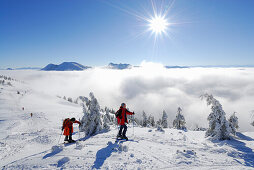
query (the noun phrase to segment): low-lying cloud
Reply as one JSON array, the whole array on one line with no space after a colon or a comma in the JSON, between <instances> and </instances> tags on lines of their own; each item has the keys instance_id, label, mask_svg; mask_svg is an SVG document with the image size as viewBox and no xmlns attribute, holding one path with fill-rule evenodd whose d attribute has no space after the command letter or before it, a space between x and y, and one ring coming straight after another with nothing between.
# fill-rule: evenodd
<instances>
[{"instance_id":1,"label":"low-lying cloud","mask_svg":"<svg viewBox=\"0 0 254 170\"><path fill-rule=\"evenodd\" d=\"M137 116L141 115L143 110L148 114L154 115L156 119L162 116L163 109L169 114L169 122L171 125L178 107L182 107L184 115L186 119L189 128L193 127L197 124L204 127L208 127L207 117L210 112L210 108L206 105L205 101L201 101L199 96L206 92L212 94L221 102L228 118L233 112L237 112L239 120L240 127L242 131L251 131L254 127L250 126L251 112L254 108L254 68L248 68L241 69L237 68L197 68L165 69L161 64L146 63L142 63L141 67L124 70L115 70L99 68L88 69L84 71L62 72L28 71L1 71L1 74L7 75L28 82L34 89L53 95L67 96L70 97L87 96L92 91L98 99L99 102L102 107L107 106L111 108L118 109L121 103L125 102L131 111L135 111Z\"/></svg>"}]
</instances>

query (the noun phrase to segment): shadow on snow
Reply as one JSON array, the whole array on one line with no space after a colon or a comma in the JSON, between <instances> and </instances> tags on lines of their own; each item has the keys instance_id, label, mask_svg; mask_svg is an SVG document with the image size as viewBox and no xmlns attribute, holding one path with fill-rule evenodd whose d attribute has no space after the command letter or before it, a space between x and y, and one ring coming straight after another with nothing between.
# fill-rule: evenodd
<instances>
[{"instance_id":1,"label":"shadow on snow","mask_svg":"<svg viewBox=\"0 0 254 170\"><path fill-rule=\"evenodd\" d=\"M231 138L231 140L226 140L225 143L238 151L234 151L230 153L228 153L228 156L235 158L235 162L236 161L241 164L245 166L246 166L254 168L254 153L251 148L247 147L245 143L239 140L254 141L251 137L246 136L243 134L239 132L237 132L236 135L240 140L234 139L236 138ZM239 158L244 160L244 163L242 163L236 159L239 159ZM225 142L221 142L222 145Z\"/></svg>"},{"instance_id":2,"label":"shadow on snow","mask_svg":"<svg viewBox=\"0 0 254 170\"><path fill-rule=\"evenodd\" d=\"M113 152L117 152L117 151L116 147L117 149L120 145L119 144L126 142L128 141L124 140L116 140L118 141L114 141L116 142L114 143L109 142L107 147L103 148L98 151L97 151L96 155L96 159L93 166L92 165L92 169L97 169L101 168L101 167L104 163L107 158L110 157ZM127 142L135 142L137 141L130 140Z\"/></svg>"},{"instance_id":3,"label":"shadow on snow","mask_svg":"<svg viewBox=\"0 0 254 170\"><path fill-rule=\"evenodd\" d=\"M43 155L43 159L45 159L49 157L51 157L59 153L63 150L63 146L53 146L50 153L49 153L44 156Z\"/></svg>"}]
</instances>

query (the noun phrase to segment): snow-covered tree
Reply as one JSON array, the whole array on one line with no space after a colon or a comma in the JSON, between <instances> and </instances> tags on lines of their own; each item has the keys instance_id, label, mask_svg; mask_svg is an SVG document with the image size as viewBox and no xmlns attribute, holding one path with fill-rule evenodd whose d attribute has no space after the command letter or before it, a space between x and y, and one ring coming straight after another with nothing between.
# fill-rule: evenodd
<instances>
[{"instance_id":1,"label":"snow-covered tree","mask_svg":"<svg viewBox=\"0 0 254 170\"><path fill-rule=\"evenodd\" d=\"M186 128L185 123L186 125L185 119L182 113L182 110L179 106L178 108L175 120L173 122L173 127L177 129L185 130Z\"/></svg>"},{"instance_id":2,"label":"snow-covered tree","mask_svg":"<svg viewBox=\"0 0 254 170\"><path fill-rule=\"evenodd\" d=\"M251 113L251 125L254 126L254 119L253 121L254 115L254 110L252 110Z\"/></svg>"},{"instance_id":3,"label":"snow-covered tree","mask_svg":"<svg viewBox=\"0 0 254 170\"><path fill-rule=\"evenodd\" d=\"M238 119L236 115L235 116L236 112L234 112L230 117L228 121L229 121L229 126L231 130L231 133L235 135L236 133L236 131L239 127L238 123Z\"/></svg>"},{"instance_id":4,"label":"snow-covered tree","mask_svg":"<svg viewBox=\"0 0 254 170\"><path fill-rule=\"evenodd\" d=\"M70 97L68 97L68 101L71 102L72 102L72 98Z\"/></svg>"},{"instance_id":5,"label":"snow-covered tree","mask_svg":"<svg viewBox=\"0 0 254 170\"><path fill-rule=\"evenodd\" d=\"M108 130L110 129L109 123L110 125L110 119L109 110L106 110L106 113L103 117L103 129Z\"/></svg>"},{"instance_id":6,"label":"snow-covered tree","mask_svg":"<svg viewBox=\"0 0 254 170\"><path fill-rule=\"evenodd\" d=\"M74 101L75 104L78 104L79 97L78 99L77 97Z\"/></svg>"},{"instance_id":7,"label":"snow-covered tree","mask_svg":"<svg viewBox=\"0 0 254 170\"><path fill-rule=\"evenodd\" d=\"M226 140L230 138L230 132L231 132L228 121L227 121L225 116L226 114L222 108L222 106L218 100L213 97L214 96L207 94L205 94L201 96L201 99L206 99L207 105L211 105L211 110L212 110L207 119L208 119L209 123L209 127L206 132L206 136L208 137L209 136L213 138L213 139L222 140Z\"/></svg>"},{"instance_id":8,"label":"snow-covered tree","mask_svg":"<svg viewBox=\"0 0 254 170\"><path fill-rule=\"evenodd\" d=\"M66 100L66 97L64 95L63 99Z\"/></svg>"},{"instance_id":9,"label":"snow-covered tree","mask_svg":"<svg viewBox=\"0 0 254 170\"><path fill-rule=\"evenodd\" d=\"M164 109L163 111L162 120L161 124L163 129L164 128L168 128L168 116L166 112L165 111Z\"/></svg>"},{"instance_id":10,"label":"snow-covered tree","mask_svg":"<svg viewBox=\"0 0 254 170\"><path fill-rule=\"evenodd\" d=\"M145 112L146 111L143 111L142 120L142 125L143 127L147 127L147 116Z\"/></svg>"},{"instance_id":11,"label":"snow-covered tree","mask_svg":"<svg viewBox=\"0 0 254 170\"><path fill-rule=\"evenodd\" d=\"M155 127L155 123L154 116L150 115L148 118L148 123L151 127Z\"/></svg>"},{"instance_id":12,"label":"snow-covered tree","mask_svg":"<svg viewBox=\"0 0 254 170\"><path fill-rule=\"evenodd\" d=\"M161 127L162 120L160 118L157 122L156 120L156 126L155 124L156 128L160 126Z\"/></svg>"},{"instance_id":13,"label":"snow-covered tree","mask_svg":"<svg viewBox=\"0 0 254 170\"><path fill-rule=\"evenodd\" d=\"M86 104L83 105L83 111L84 115L81 121L82 125L81 127L81 131L84 131L86 135L86 136L93 135L94 135L102 130L102 125L101 118L100 107L98 102L96 98L95 98L93 93L92 92L88 95L90 96L90 100L87 100Z\"/></svg>"}]
</instances>

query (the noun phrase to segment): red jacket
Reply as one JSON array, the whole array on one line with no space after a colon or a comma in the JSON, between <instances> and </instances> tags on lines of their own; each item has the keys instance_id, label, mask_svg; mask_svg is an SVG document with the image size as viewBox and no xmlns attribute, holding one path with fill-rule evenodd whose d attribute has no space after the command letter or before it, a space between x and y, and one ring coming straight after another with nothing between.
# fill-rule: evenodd
<instances>
[{"instance_id":1,"label":"red jacket","mask_svg":"<svg viewBox=\"0 0 254 170\"><path fill-rule=\"evenodd\" d=\"M117 110L117 114L119 111L119 114L121 115L117 116L117 120L118 124L123 125L126 123L128 123L127 116L128 115L133 115L133 112L128 111L126 108L120 107L118 111Z\"/></svg>"},{"instance_id":2,"label":"red jacket","mask_svg":"<svg viewBox=\"0 0 254 170\"><path fill-rule=\"evenodd\" d=\"M64 123L63 125L64 131L63 135L67 136L72 134L73 132L73 123L75 123L82 124L78 121L73 121L75 122L70 121L69 117Z\"/></svg>"}]
</instances>

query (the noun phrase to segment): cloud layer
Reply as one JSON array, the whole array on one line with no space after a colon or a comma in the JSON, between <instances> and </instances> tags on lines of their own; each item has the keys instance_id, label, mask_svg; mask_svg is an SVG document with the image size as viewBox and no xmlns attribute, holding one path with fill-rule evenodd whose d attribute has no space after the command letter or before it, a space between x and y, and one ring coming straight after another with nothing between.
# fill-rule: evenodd
<instances>
[{"instance_id":1,"label":"cloud layer","mask_svg":"<svg viewBox=\"0 0 254 170\"><path fill-rule=\"evenodd\" d=\"M241 69L237 68L195 68L173 69L165 69L161 64L147 63L142 63L141 67L125 70L115 70L96 68L83 71L65 72L24 71L1 71L1 74L7 75L26 81L35 89L53 95L67 96L70 97L87 96L91 90L98 99L101 106L106 106L117 109L123 101L131 111L135 111L139 117L143 110L148 114L154 115L156 119L162 116L163 109L169 114L169 122L171 125L178 107L182 107L184 115L186 119L189 128L193 127L197 124L204 127L208 127L207 117L210 111L205 102L200 100L199 96L204 93L210 93L221 102L228 118L235 110L239 119L241 131L251 131L254 127L250 126L251 110L254 110L254 68L248 68Z\"/></svg>"}]
</instances>

